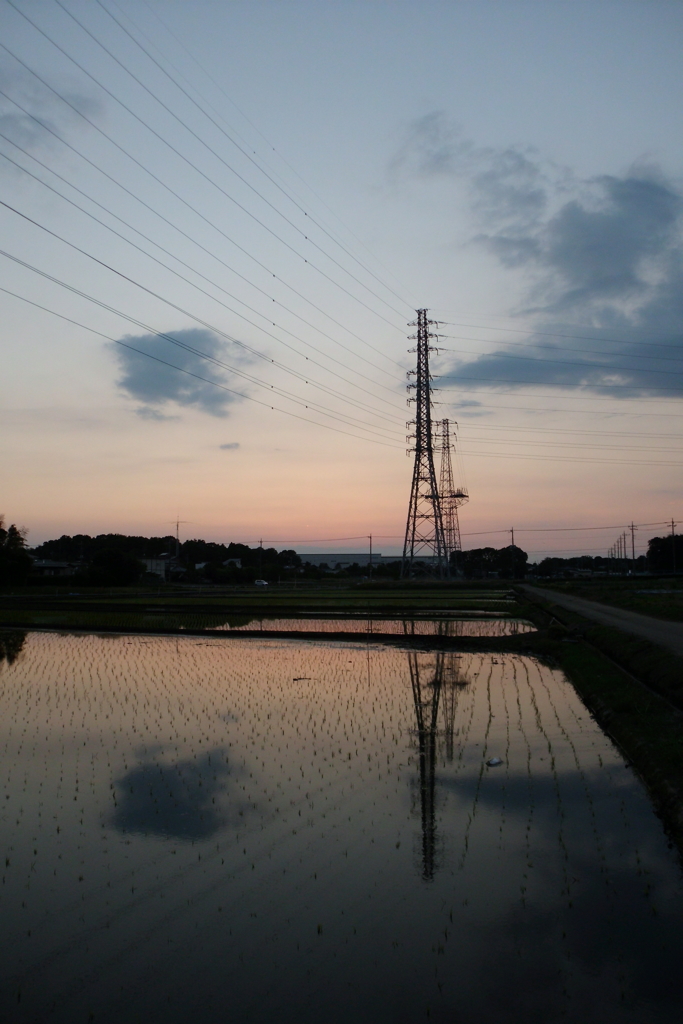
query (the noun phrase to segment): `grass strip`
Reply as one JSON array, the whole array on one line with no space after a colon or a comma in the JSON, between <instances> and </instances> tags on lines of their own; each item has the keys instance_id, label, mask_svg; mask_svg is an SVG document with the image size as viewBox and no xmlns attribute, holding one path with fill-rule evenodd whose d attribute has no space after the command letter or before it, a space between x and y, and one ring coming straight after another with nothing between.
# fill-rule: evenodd
<instances>
[{"instance_id":1,"label":"grass strip","mask_svg":"<svg viewBox=\"0 0 683 1024\"><path fill-rule=\"evenodd\" d=\"M522 607L522 614L536 623L540 630L533 645L540 656L562 668L591 714L614 742L644 783L668 834L683 855L683 660L651 643L610 628L597 626L573 612L553 606L550 601L532 602Z\"/></svg>"}]
</instances>

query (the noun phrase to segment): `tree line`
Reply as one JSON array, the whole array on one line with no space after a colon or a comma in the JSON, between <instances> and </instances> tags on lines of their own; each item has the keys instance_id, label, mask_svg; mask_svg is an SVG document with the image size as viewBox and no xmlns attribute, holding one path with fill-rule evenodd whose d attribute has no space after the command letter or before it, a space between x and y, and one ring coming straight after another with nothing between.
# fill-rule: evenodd
<instances>
[{"instance_id":1,"label":"tree line","mask_svg":"<svg viewBox=\"0 0 683 1024\"><path fill-rule=\"evenodd\" d=\"M333 573L336 578L361 578L372 574L373 578L396 579L400 576L400 563L380 565L356 564L342 570L333 565L312 566L294 550L257 547L236 543L225 544L193 538L178 544L172 535L149 537L113 533L91 536L86 534L66 535L45 542L29 550L24 532L13 524L7 527L0 516L0 587L16 586L39 580L32 570L34 560L71 562L77 571L68 578L77 586L125 586L145 581L146 566L141 559L158 559L164 556L171 560L171 576L185 581L224 584L251 583L257 578L273 582L279 579L320 579ZM514 544L501 548L485 547L454 553L451 558L451 574L469 579L519 579L530 573L539 577L552 577L575 571L626 572L634 568L631 560L582 555L569 558L546 557L537 565L529 565L527 553ZM683 535L650 538L647 554L636 559L635 572L683 572Z\"/></svg>"}]
</instances>

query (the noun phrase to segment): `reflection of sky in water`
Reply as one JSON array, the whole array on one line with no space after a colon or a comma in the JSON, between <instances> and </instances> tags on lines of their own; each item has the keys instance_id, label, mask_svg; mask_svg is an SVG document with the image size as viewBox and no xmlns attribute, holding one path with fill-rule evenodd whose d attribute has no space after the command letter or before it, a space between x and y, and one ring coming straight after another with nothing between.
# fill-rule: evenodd
<instances>
[{"instance_id":1,"label":"reflection of sky in water","mask_svg":"<svg viewBox=\"0 0 683 1024\"><path fill-rule=\"evenodd\" d=\"M418 635L467 636L474 637L507 636L534 631L535 627L530 623L523 620L498 618L416 619L403 620L399 619L355 618L346 617L341 619L321 618L271 618L243 620L236 624L229 622L214 628L237 631L243 630L315 632L336 632L382 633Z\"/></svg>"},{"instance_id":2,"label":"reflection of sky in water","mask_svg":"<svg viewBox=\"0 0 683 1024\"><path fill-rule=\"evenodd\" d=\"M207 839L234 820L237 815L244 813L245 805L240 801L230 800L229 785L231 774L226 753L218 748L196 760L189 760L166 764L155 760L138 765L116 781L117 807L111 818L111 825L119 831L173 837L182 840L194 840Z\"/></svg>"},{"instance_id":3,"label":"reflection of sky in water","mask_svg":"<svg viewBox=\"0 0 683 1024\"><path fill-rule=\"evenodd\" d=\"M0 830L4 868L0 897L6 949L0 970L0 1018L11 1021L185 1022L399 1022L421 1020L544 1024L561 1020L637 1024L678 1020L683 1006L677 980L683 929L680 868L640 785L559 673L519 655L434 654L351 644L123 637L105 638L31 634L19 659L0 670L0 743L3 751Z\"/></svg>"},{"instance_id":4,"label":"reflection of sky in water","mask_svg":"<svg viewBox=\"0 0 683 1024\"><path fill-rule=\"evenodd\" d=\"M11 666L20 656L24 646L27 634L23 631L11 630L0 630L0 669L4 662Z\"/></svg>"}]
</instances>

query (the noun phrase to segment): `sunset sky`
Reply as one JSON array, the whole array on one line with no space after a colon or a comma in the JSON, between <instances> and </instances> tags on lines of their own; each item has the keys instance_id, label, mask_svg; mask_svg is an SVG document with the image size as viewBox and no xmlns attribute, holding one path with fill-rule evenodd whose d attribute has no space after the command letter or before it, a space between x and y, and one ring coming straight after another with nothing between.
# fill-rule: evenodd
<instances>
[{"instance_id":1,"label":"sunset sky","mask_svg":"<svg viewBox=\"0 0 683 1024\"><path fill-rule=\"evenodd\" d=\"M460 513L464 547L506 544L510 535L531 555L607 552L625 524L636 522L639 552L667 519L683 519L680 433L683 403L683 139L681 129L683 6L666 2L296 2L2 0L0 4L0 148L2 476L0 510L35 543L65 533L167 534L178 515L184 536L313 550L363 550L370 532L376 549L388 554L402 547L410 481L405 380L415 308L427 307L442 336L433 359L435 416L459 421L457 473L472 498Z\"/></svg>"}]
</instances>

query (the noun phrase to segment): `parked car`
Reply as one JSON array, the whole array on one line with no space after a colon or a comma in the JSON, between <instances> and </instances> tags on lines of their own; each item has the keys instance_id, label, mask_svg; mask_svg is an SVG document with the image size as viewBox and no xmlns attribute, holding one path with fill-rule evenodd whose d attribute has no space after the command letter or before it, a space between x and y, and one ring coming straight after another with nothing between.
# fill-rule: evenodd
<instances>
[{"instance_id":1,"label":"parked car","mask_svg":"<svg viewBox=\"0 0 683 1024\"><path fill-rule=\"evenodd\" d=\"M255 580L255 585L258 586L268 587L268 582L264 580Z\"/></svg>"}]
</instances>

